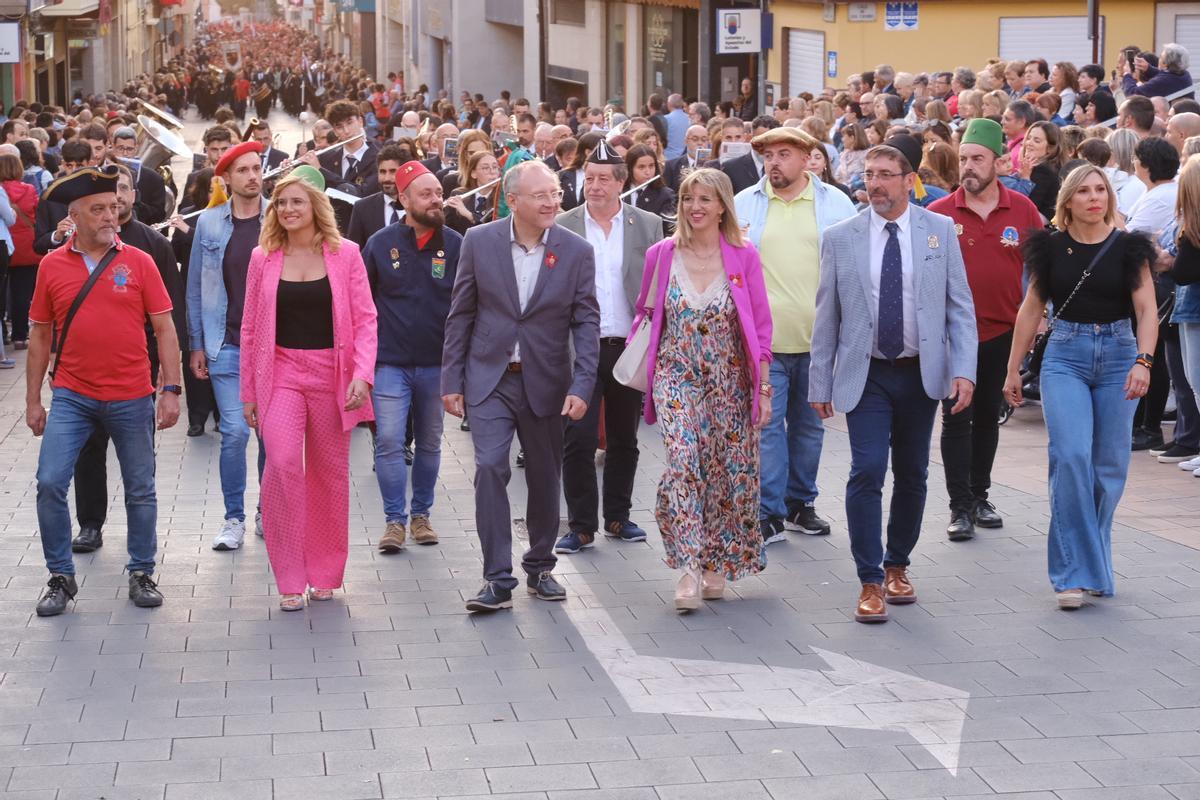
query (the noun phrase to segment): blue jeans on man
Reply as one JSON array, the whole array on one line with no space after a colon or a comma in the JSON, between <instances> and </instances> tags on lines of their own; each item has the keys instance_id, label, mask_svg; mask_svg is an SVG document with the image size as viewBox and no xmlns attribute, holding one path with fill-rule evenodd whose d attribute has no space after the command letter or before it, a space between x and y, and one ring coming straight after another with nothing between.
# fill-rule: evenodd
<instances>
[{"instance_id":1,"label":"blue jeans on man","mask_svg":"<svg viewBox=\"0 0 1200 800\"><path fill-rule=\"evenodd\" d=\"M771 419L761 432L761 519L784 520L793 516L799 506L812 506L818 494L816 482L823 442L824 424L808 402L809 353L774 353L769 376L773 391Z\"/></svg>"},{"instance_id":2,"label":"blue jeans on man","mask_svg":"<svg viewBox=\"0 0 1200 800\"><path fill-rule=\"evenodd\" d=\"M910 554L918 541L927 494L927 481L932 431L939 402L926 394L916 358L899 364L873 358L860 402L846 416L851 452L851 467L845 501L851 548L860 581L864 584L883 584L885 567L908 567ZM883 537L882 493L890 456L893 485L885 548Z\"/></svg>"},{"instance_id":3,"label":"blue jeans on man","mask_svg":"<svg viewBox=\"0 0 1200 800\"><path fill-rule=\"evenodd\" d=\"M245 521L245 495L247 476L246 453L251 430L244 419L240 382L240 347L226 344L221 347L217 358L209 364L209 377L220 415L219 429L221 434L219 471L225 509L225 519ZM265 453L260 442L258 470L261 477Z\"/></svg>"},{"instance_id":4,"label":"blue jeans on man","mask_svg":"<svg viewBox=\"0 0 1200 800\"><path fill-rule=\"evenodd\" d=\"M443 410L440 385L441 371L440 366L406 367L379 364L376 368L372 397L376 420L376 440L375 465L387 522L407 524L406 498L408 469L404 456L407 421L412 411L415 450L412 467L412 515L428 517L433 503L441 456L440 448L443 429Z\"/></svg>"},{"instance_id":5,"label":"blue jeans on man","mask_svg":"<svg viewBox=\"0 0 1200 800\"><path fill-rule=\"evenodd\" d=\"M125 401L100 401L65 388L55 388L39 455L36 504L44 555L50 573L74 575L71 547L72 527L67 495L79 453L97 427L103 427L114 444L121 470L127 517L128 571L152 574L155 566L157 506L155 484L155 454L154 450L155 408L153 395Z\"/></svg>"}]
</instances>

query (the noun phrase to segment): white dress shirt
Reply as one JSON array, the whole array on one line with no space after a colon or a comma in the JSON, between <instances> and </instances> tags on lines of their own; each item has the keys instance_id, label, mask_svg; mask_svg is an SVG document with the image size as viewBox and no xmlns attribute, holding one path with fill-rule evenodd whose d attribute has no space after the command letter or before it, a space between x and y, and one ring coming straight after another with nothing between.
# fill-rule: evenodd
<instances>
[{"instance_id":1,"label":"white dress shirt","mask_svg":"<svg viewBox=\"0 0 1200 800\"><path fill-rule=\"evenodd\" d=\"M353 157L360 168L362 161L369 149L364 136L363 143L359 149L352 153L348 153L343 147L343 157L341 163L341 175L345 177L350 165L349 158Z\"/></svg>"},{"instance_id":2,"label":"white dress shirt","mask_svg":"<svg viewBox=\"0 0 1200 800\"><path fill-rule=\"evenodd\" d=\"M623 207L619 206L617 212L609 221L610 230L607 235L591 213L590 206L585 206L585 234L594 251L596 296L600 309L600 336L627 338L632 326L632 313L623 286L623 252L624 248Z\"/></svg>"},{"instance_id":3,"label":"white dress shirt","mask_svg":"<svg viewBox=\"0 0 1200 800\"><path fill-rule=\"evenodd\" d=\"M575 190L576 200L579 202L582 198L585 181L584 171L581 169L575 169Z\"/></svg>"},{"instance_id":4,"label":"white dress shirt","mask_svg":"<svg viewBox=\"0 0 1200 800\"><path fill-rule=\"evenodd\" d=\"M1126 230L1133 232L1143 232L1155 237L1174 220L1178 185L1174 181L1161 184L1143 193L1133 205L1126 221Z\"/></svg>"},{"instance_id":5,"label":"white dress shirt","mask_svg":"<svg viewBox=\"0 0 1200 800\"><path fill-rule=\"evenodd\" d=\"M403 216L403 211L394 206L399 203L398 199L395 200L384 194L385 208L385 214L384 225L385 227L401 220Z\"/></svg>"},{"instance_id":6,"label":"white dress shirt","mask_svg":"<svg viewBox=\"0 0 1200 800\"><path fill-rule=\"evenodd\" d=\"M525 311L537 281L539 272L544 261L545 247L549 229L545 231L535 247L527 251L515 238L515 221L510 226L510 243L521 312ZM519 340L514 343L511 360L518 363L520 359Z\"/></svg>"},{"instance_id":7,"label":"white dress shirt","mask_svg":"<svg viewBox=\"0 0 1200 800\"><path fill-rule=\"evenodd\" d=\"M914 268L911 233L911 207L907 207L901 216L893 221L898 225L897 235L901 257L902 270L903 334L904 347L899 357L911 357L919 354L919 341L916 314ZM885 225L888 221L872 209L869 214L869 250L872 297L874 341L871 355L876 358L884 358L878 347L878 314L883 253L889 238Z\"/></svg>"}]
</instances>

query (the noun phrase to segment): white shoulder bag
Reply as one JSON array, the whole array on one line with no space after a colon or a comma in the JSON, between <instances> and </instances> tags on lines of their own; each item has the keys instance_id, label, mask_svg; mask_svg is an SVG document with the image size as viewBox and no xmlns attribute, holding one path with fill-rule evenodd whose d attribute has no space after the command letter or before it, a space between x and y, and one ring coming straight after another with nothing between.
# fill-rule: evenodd
<instances>
[{"instance_id":1,"label":"white shoulder bag","mask_svg":"<svg viewBox=\"0 0 1200 800\"><path fill-rule=\"evenodd\" d=\"M637 329L614 365L612 373L615 380L628 387L643 393L648 389L647 368L647 360L650 343L654 306L657 302L657 290L662 248L660 248L655 264L654 271L647 296L643 302L645 312Z\"/></svg>"}]
</instances>

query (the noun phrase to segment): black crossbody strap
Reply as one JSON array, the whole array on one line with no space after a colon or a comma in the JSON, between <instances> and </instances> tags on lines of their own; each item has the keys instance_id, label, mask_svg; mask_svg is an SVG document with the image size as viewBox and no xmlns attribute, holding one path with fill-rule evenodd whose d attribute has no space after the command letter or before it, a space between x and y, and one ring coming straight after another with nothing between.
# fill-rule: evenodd
<instances>
[{"instance_id":1,"label":"black crossbody strap","mask_svg":"<svg viewBox=\"0 0 1200 800\"><path fill-rule=\"evenodd\" d=\"M1061 307L1055 309L1053 316L1049 318L1048 329L1052 324L1060 316L1099 262L1119 236L1119 231L1114 228L1090 262L1084 271L1081 277Z\"/></svg>"},{"instance_id":2,"label":"black crossbody strap","mask_svg":"<svg viewBox=\"0 0 1200 800\"><path fill-rule=\"evenodd\" d=\"M115 244L102 259L91 273L77 294L66 314L57 337L56 354L53 365L49 371L50 380L54 380L62 355L70 326L82 303L116 256L118 251Z\"/></svg>"}]
</instances>

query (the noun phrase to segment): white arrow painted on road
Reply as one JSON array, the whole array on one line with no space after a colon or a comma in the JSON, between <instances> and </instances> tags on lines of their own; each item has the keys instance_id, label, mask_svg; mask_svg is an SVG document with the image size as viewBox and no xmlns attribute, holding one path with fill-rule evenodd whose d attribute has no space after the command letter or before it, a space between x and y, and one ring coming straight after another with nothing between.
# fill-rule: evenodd
<instances>
[{"instance_id":1,"label":"white arrow painted on road","mask_svg":"<svg viewBox=\"0 0 1200 800\"><path fill-rule=\"evenodd\" d=\"M814 647L810 649L828 664L829 670L786 668L752 664L638 655L607 612L601 608L582 608L570 598L561 608L575 625L587 647L633 712L753 720L822 726L878 730L904 730L952 774L956 775L968 692ZM605 633L592 633L598 626Z\"/></svg>"},{"instance_id":2,"label":"white arrow painted on road","mask_svg":"<svg viewBox=\"0 0 1200 800\"><path fill-rule=\"evenodd\" d=\"M639 655L606 610L599 607L584 608L571 596L560 606L632 712L701 717L755 720L829 727L906 732L954 776L957 771L969 692L815 647L809 648L827 663L829 670L798 669L754 664ZM521 543L529 540L524 519L513 519L513 554L520 558Z\"/></svg>"}]
</instances>

